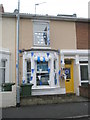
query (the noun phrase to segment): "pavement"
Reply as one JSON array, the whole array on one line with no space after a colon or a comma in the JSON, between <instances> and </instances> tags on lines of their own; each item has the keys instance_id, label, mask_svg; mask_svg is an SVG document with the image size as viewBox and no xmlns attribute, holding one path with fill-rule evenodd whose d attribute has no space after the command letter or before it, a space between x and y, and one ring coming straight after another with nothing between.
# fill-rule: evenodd
<instances>
[{"instance_id":1,"label":"pavement","mask_svg":"<svg viewBox=\"0 0 90 120\"><path fill-rule=\"evenodd\" d=\"M40 119L44 120L42 119L46 120L51 119L51 120L56 119L62 119L62 120L66 119L70 120L68 119L84 120L90 120L89 111L90 113L89 109L90 103L89 101L85 102L85 101L83 102L73 102L63 103L53 104L41 105L37 105L23 106L19 107L3 108L2 111L2 117L3 119L7 118L9 119L11 118L13 120L16 118L20 119L24 119L26 120L28 118L32 120L35 119Z\"/></svg>"},{"instance_id":2,"label":"pavement","mask_svg":"<svg viewBox=\"0 0 90 120\"><path fill-rule=\"evenodd\" d=\"M47 120L50 119L52 120L55 119L59 120L59 119L63 120L67 119L70 120L68 119L83 120L90 120L90 102L88 98L78 96L74 95L68 95L62 96L64 95L60 96L61 95L57 96L58 95L54 96L39 96L27 98L23 98L21 102L21 106L20 107L16 107L4 108L2 110L2 120L4 119L8 120L8 119L12 120L17 119L32 119L30 120L35 119Z\"/></svg>"},{"instance_id":3,"label":"pavement","mask_svg":"<svg viewBox=\"0 0 90 120\"><path fill-rule=\"evenodd\" d=\"M56 104L65 103L69 103L74 102L72 103L77 102L88 102L89 100L89 99L84 97L78 96L77 96L74 94L68 94L64 95L42 95L44 96L40 95L42 96L37 96L25 97L21 98L20 104L22 105L20 106L25 106L36 105L40 105L43 104L41 105L47 104L45 105L50 104Z\"/></svg>"}]
</instances>

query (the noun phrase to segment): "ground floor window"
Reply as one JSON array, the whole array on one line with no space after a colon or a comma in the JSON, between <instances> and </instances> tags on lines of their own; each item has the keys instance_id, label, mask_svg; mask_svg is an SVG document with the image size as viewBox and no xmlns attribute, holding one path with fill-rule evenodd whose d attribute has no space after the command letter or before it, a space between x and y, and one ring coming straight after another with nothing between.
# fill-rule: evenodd
<instances>
[{"instance_id":1,"label":"ground floor window","mask_svg":"<svg viewBox=\"0 0 90 120\"><path fill-rule=\"evenodd\" d=\"M54 80L55 86L57 83L57 75L56 66L57 60L55 58L54 63Z\"/></svg>"},{"instance_id":2,"label":"ground floor window","mask_svg":"<svg viewBox=\"0 0 90 120\"><path fill-rule=\"evenodd\" d=\"M85 62L86 61L82 62L81 60L80 64L80 68L81 80L81 85L87 85L89 81L88 70L88 62L87 61Z\"/></svg>"},{"instance_id":3,"label":"ground floor window","mask_svg":"<svg viewBox=\"0 0 90 120\"><path fill-rule=\"evenodd\" d=\"M1 82L0 83L5 83L5 77L6 65L6 61L5 60L1 60L0 65L0 80Z\"/></svg>"},{"instance_id":4,"label":"ground floor window","mask_svg":"<svg viewBox=\"0 0 90 120\"><path fill-rule=\"evenodd\" d=\"M38 87L40 85L49 85L49 77L48 66L48 62L44 61L46 62L39 61L41 62L37 62L37 68L36 79Z\"/></svg>"},{"instance_id":5,"label":"ground floor window","mask_svg":"<svg viewBox=\"0 0 90 120\"><path fill-rule=\"evenodd\" d=\"M27 60L27 83L30 83L31 79L31 61L29 60Z\"/></svg>"}]
</instances>

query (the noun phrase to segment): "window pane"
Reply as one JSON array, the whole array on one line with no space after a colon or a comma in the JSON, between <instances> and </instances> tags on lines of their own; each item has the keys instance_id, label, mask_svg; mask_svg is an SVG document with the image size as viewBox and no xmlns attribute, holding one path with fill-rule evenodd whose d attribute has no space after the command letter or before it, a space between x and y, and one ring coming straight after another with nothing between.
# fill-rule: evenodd
<instances>
[{"instance_id":1,"label":"window pane","mask_svg":"<svg viewBox=\"0 0 90 120\"><path fill-rule=\"evenodd\" d=\"M27 72L31 72L31 61L27 61Z\"/></svg>"},{"instance_id":2,"label":"window pane","mask_svg":"<svg viewBox=\"0 0 90 120\"><path fill-rule=\"evenodd\" d=\"M37 62L37 72L40 72L36 74L37 84L38 85L49 85L49 81L48 83L49 79L48 66L48 62Z\"/></svg>"},{"instance_id":3,"label":"window pane","mask_svg":"<svg viewBox=\"0 0 90 120\"><path fill-rule=\"evenodd\" d=\"M88 65L80 65L81 78L82 81L88 80Z\"/></svg>"},{"instance_id":4,"label":"window pane","mask_svg":"<svg viewBox=\"0 0 90 120\"><path fill-rule=\"evenodd\" d=\"M27 73L27 83L30 83L31 79L31 73Z\"/></svg>"},{"instance_id":5,"label":"window pane","mask_svg":"<svg viewBox=\"0 0 90 120\"><path fill-rule=\"evenodd\" d=\"M30 83L31 79L31 61L27 61L27 83Z\"/></svg>"},{"instance_id":6,"label":"window pane","mask_svg":"<svg viewBox=\"0 0 90 120\"><path fill-rule=\"evenodd\" d=\"M5 67L5 61L2 61L1 63L1 67Z\"/></svg>"},{"instance_id":7,"label":"window pane","mask_svg":"<svg viewBox=\"0 0 90 120\"><path fill-rule=\"evenodd\" d=\"M0 84L3 83L5 83L5 68L1 68L0 71Z\"/></svg>"},{"instance_id":8,"label":"window pane","mask_svg":"<svg viewBox=\"0 0 90 120\"><path fill-rule=\"evenodd\" d=\"M41 23L34 23L34 44L37 45L49 45L49 28L48 25L49 27L48 23L43 23L45 24Z\"/></svg>"},{"instance_id":9,"label":"window pane","mask_svg":"<svg viewBox=\"0 0 90 120\"><path fill-rule=\"evenodd\" d=\"M6 64L5 66L6 62L4 61L5 60L1 61L0 66L1 64L0 73L0 84L3 83L5 83L5 68Z\"/></svg>"},{"instance_id":10,"label":"window pane","mask_svg":"<svg viewBox=\"0 0 90 120\"><path fill-rule=\"evenodd\" d=\"M48 71L48 62L37 62L37 71L41 71L39 70L44 71Z\"/></svg>"},{"instance_id":11,"label":"window pane","mask_svg":"<svg viewBox=\"0 0 90 120\"><path fill-rule=\"evenodd\" d=\"M48 80L49 82L49 73L37 73L36 78L37 76L37 85L49 85Z\"/></svg>"},{"instance_id":12,"label":"window pane","mask_svg":"<svg viewBox=\"0 0 90 120\"><path fill-rule=\"evenodd\" d=\"M71 64L71 60L67 59L64 60L65 64Z\"/></svg>"}]
</instances>

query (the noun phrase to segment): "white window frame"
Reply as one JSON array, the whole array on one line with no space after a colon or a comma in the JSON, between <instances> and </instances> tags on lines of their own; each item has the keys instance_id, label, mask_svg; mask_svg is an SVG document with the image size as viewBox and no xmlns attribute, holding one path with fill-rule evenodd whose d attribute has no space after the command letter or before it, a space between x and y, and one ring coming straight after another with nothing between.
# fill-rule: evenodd
<instances>
[{"instance_id":1,"label":"white window frame","mask_svg":"<svg viewBox=\"0 0 90 120\"><path fill-rule=\"evenodd\" d=\"M81 78L81 83L89 83L89 80L82 80ZM88 63L80 63L80 68L82 64L82 66L83 66L87 65L88 67ZM81 70L80 72L80 79L81 77ZM83 62L83 61L82 60L82 62Z\"/></svg>"},{"instance_id":2,"label":"white window frame","mask_svg":"<svg viewBox=\"0 0 90 120\"><path fill-rule=\"evenodd\" d=\"M27 59L26 62L26 79L28 83L27 76L27 74L31 74L31 72L27 72L27 61L30 61L31 63L31 59Z\"/></svg>"},{"instance_id":3,"label":"white window frame","mask_svg":"<svg viewBox=\"0 0 90 120\"><path fill-rule=\"evenodd\" d=\"M50 81L50 73L47 72L49 71L37 71L37 63L36 66L36 77L38 73L48 73L49 75L49 80L47 81ZM36 80L36 86L39 86L37 87L42 86L50 86L50 83L48 82L49 85L37 85L37 77ZM46 62L48 62L48 66L49 66L49 61ZM48 67L48 68L49 68L50 67Z\"/></svg>"},{"instance_id":4,"label":"white window frame","mask_svg":"<svg viewBox=\"0 0 90 120\"><path fill-rule=\"evenodd\" d=\"M55 64L54 73L54 84L56 85L58 84L55 84L55 74L56 76L56 80L57 78L57 59L54 59Z\"/></svg>"},{"instance_id":5,"label":"white window frame","mask_svg":"<svg viewBox=\"0 0 90 120\"><path fill-rule=\"evenodd\" d=\"M8 60L5 59L3 59L0 61L1 63L0 69L2 70L3 68L5 71L4 75L5 74L4 78L5 76L5 80L3 81L2 79L2 83L0 84L5 83L6 79L6 71L7 73L6 68L7 62L6 61ZM2 66L2 62L5 62L5 67Z\"/></svg>"},{"instance_id":6,"label":"white window frame","mask_svg":"<svg viewBox=\"0 0 90 120\"><path fill-rule=\"evenodd\" d=\"M51 45L49 44L48 43L48 38L50 43L50 32L49 28L50 30L49 25L49 21L33 21L33 44L34 46L38 46L43 47L44 46L45 47L49 47ZM46 33L47 33L47 45L43 44L36 44L35 41L35 32L38 33L42 33L46 31L35 31L35 25L46 25L48 29Z\"/></svg>"}]
</instances>

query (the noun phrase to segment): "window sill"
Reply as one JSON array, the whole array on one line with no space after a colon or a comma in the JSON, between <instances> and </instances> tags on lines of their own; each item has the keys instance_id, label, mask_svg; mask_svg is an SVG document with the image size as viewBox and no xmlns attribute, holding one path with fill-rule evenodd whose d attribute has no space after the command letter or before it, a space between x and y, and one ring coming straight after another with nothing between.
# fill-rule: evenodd
<instances>
[{"instance_id":1,"label":"window sill","mask_svg":"<svg viewBox=\"0 0 90 120\"><path fill-rule=\"evenodd\" d=\"M36 90L41 89L51 89L60 88L60 86L51 87L49 86L38 86L34 87L33 85L32 89L38 89Z\"/></svg>"}]
</instances>

